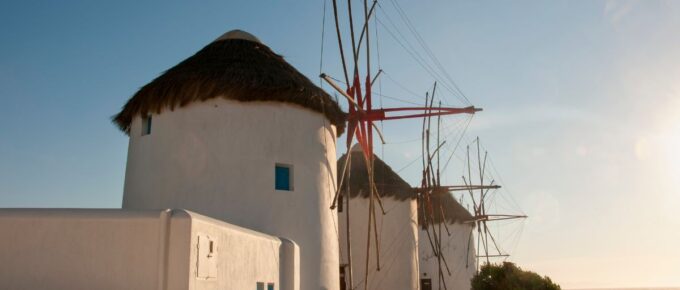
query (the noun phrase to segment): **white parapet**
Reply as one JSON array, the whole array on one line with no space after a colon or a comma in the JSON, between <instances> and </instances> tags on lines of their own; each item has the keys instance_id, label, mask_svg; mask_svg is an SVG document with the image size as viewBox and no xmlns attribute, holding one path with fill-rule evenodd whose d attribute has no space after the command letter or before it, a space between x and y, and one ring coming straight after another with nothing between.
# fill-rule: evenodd
<instances>
[{"instance_id":1,"label":"white parapet","mask_svg":"<svg viewBox=\"0 0 680 290\"><path fill-rule=\"evenodd\" d=\"M107 209L0 209L0 284L2 289L264 289L299 290L299 249L293 241L277 238L184 210L146 210L142 211Z\"/></svg>"}]
</instances>

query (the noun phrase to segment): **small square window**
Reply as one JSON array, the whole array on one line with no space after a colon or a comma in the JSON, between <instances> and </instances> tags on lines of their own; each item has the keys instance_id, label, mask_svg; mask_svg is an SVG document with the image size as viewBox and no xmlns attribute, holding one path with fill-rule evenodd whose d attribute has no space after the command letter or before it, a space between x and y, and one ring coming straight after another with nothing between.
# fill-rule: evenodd
<instances>
[{"instance_id":1,"label":"small square window","mask_svg":"<svg viewBox=\"0 0 680 290\"><path fill-rule=\"evenodd\" d=\"M267 286L267 290L275 290L275 286L274 283L268 283Z\"/></svg>"},{"instance_id":2,"label":"small square window","mask_svg":"<svg viewBox=\"0 0 680 290\"><path fill-rule=\"evenodd\" d=\"M280 164L276 164L275 169L275 189L278 190L293 191L293 173L292 166Z\"/></svg>"},{"instance_id":3,"label":"small square window","mask_svg":"<svg viewBox=\"0 0 680 290\"><path fill-rule=\"evenodd\" d=\"M265 290L265 283L263 282L257 282L256 285L256 289L259 290Z\"/></svg>"},{"instance_id":4,"label":"small square window","mask_svg":"<svg viewBox=\"0 0 680 290\"><path fill-rule=\"evenodd\" d=\"M147 135L149 135L151 132L152 123L152 119L151 115L147 115L142 118L142 136Z\"/></svg>"}]
</instances>

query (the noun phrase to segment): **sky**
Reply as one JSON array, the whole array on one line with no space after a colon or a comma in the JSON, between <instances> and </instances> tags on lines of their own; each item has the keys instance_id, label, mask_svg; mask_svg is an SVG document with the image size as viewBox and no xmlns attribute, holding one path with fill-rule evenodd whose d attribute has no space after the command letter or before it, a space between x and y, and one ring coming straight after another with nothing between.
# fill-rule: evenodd
<instances>
[{"instance_id":1,"label":"sky","mask_svg":"<svg viewBox=\"0 0 680 290\"><path fill-rule=\"evenodd\" d=\"M680 286L680 117L680 1L404 1L400 4L420 37L471 103L485 110L473 116L451 116L442 120L448 142L443 155L455 154L442 180L460 184L466 145L479 136L503 189L496 194L500 210L527 213L529 219L506 227L521 230L521 237L512 236L505 248L519 266L546 275L566 288ZM325 1L203 1L196 3L173 1L112 1L106 4L92 1L3 1L0 19L0 207L59 207L116 208L121 206L128 138L109 121L134 92L165 70L199 50L226 31L237 28L253 33L316 83L320 71L342 78L329 0ZM440 85L438 96L446 105L461 106L468 103L442 87L449 78L431 76L424 64L406 50L412 44L425 60L428 56L404 24L392 0L381 0L371 36L373 70L384 69L377 92L390 98L376 98L385 107L424 102L423 96L438 78ZM420 164L408 165L421 155L419 120L380 123L388 143L375 151L414 186L420 181ZM456 151L454 146L468 121L469 125ZM347 19L340 20L345 32Z\"/></svg>"}]
</instances>

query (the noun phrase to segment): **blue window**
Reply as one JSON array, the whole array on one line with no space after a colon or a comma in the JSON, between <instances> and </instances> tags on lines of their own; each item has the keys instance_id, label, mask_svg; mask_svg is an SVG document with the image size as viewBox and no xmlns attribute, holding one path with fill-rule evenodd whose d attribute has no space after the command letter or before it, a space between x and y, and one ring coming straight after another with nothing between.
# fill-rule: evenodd
<instances>
[{"instance_id":1,"label":"blue window","mask_svg":"<svg viewBox=\"0 0 680 290\"><path fill-rule=\"evenodd\" d=\"M273 290L275 289L274 284L275 283L269 283L267 286L267 290Z\"/></svg>"},{"instance_id":2,"label":"blue window","mask_svg":"<svg viewBox=\"0 0 680 290\"><path fill-rule=\"evenodd\" d=\"M275 189L280 190L291 191L293 183L292 182L292 170L291 166L276 164L275 169Z\"/></svg>"},{"instance_id":3,"label":"blue window","mask_svg":"<svg viewBox=\"0 0 680 290\"><path fill-rule=\"evenodd\" d=\"M142 135L149 135L151 132L152 121L152 117L149 115L142 117Z\"/></svg>"}]
</instances>

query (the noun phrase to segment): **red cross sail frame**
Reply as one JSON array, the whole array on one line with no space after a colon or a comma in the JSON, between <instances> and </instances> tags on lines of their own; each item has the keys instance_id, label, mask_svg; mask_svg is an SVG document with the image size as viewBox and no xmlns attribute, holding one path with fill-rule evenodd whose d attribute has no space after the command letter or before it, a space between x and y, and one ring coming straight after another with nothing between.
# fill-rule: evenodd
<instances>
[{"instance_id":1,"label":"red cross sail frame","mask_svg":"<svg viewBox=\"0 0 680 290\"><path fill-rule=\"evenodd\" d=\"M333 11L340 55L347 89L342 89L331 78L324 74L319 75L348 101L349 106L347 120L348 124L346 141L347 151L347 161L340 174L340 178L332 204L331 209L335 208L336 201L342 187L347 168L349 163L352 145L355 137L362 150L367 166L370 192L367 240L364 280L364 288L368 288L371 232L375 234L377 270L380 270L380 253L376 230L374 197L382 209L382 204L373 179L373 133L376 132L384 143L384 138L374 122L400 119L423 118L434 116L450 115L467 113L472 114L482 110L473 106L462 108L426 107L373 108L372 103L370 63L369 32L369 20L378 1L374 0L369 10L368 0L363 1L364 23L357 43L355 39L352 6L352 1L347 1L347 7L354 71L350 80L345 59L338 14L337 0L332 0ZM359 55L362 41L365 35L366 74L363 91L358 66ZM352 262L351 255L348 255L348 275L350 287L354 287L352 275ZM349 234L349 206L346 218L348 219L347 252L351 254ZM349 204L349 197L346 202Z\"/></svg>"},{"instance_id":2,"label":"red cross sail frame","mask_svg":"<svg viewBox=\"0 0 680 290\"><path fill-rule=\"evenodd\" d=\"M325 74L321 74L321 78L328 82L334 89L346 98L349 104L349 111L347 119L348 126L346 142L347 148L350 148L356 135L357 142L361 147L367 160L371 159L373 155L373 131L376 130L382 140L383 138L381 132L375 127L374 122L379 121L419 118L434 116L461 114L473 114L483 110L472 106L462 108L450 107L410 107L380 108L376 109L372 108L372 98L370 77L367 76L365 90L363 96L361 90L361 85L358 75L355 76L353 85L345 92L329 77Z\"/></svg>"}]
</instances>

